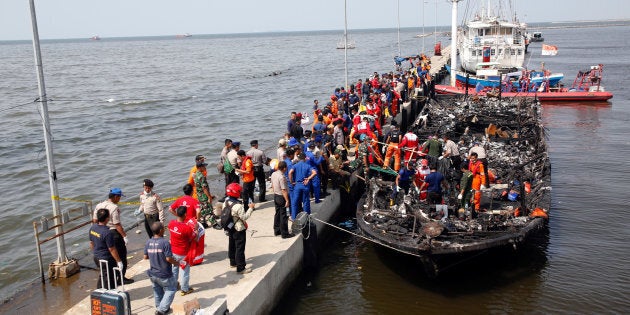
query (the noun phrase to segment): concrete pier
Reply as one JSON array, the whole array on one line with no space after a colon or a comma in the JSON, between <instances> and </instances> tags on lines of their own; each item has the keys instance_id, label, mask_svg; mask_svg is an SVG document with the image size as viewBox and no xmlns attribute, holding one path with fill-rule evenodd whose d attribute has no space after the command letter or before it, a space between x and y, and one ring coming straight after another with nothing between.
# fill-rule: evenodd
<instances>
[{"instance_id":1,"label":"concrete pier","mask_svg":"<svg viewBox=\"0 0 630 315\"><path fill-rule=\"evenodd\" d=\"M222 230L206 229L204 259L202 264L191 267L190 284L194 292L184 296L177 292L172 306L197 298L205 314L223 314L222 304L226 303L230 314L268 314L281 298L285 290L302 270L304 246L303 236L299 234L293 238L283 239L273 234L273 218L275 211L273 201L267 201L259 205L248 221L247 241L245 252L247 267L252 268L252 273L241 275L236 273L235 269L230 268L227 255L228 238ZM152 286L146 274L149 264L148 260L143 260L141 251L130 260L127 275L133 277L135 283L125 286L131 297L131 309L133 314L155 314L155 307ZM320 220L329 221L335 214L342 204L339 190L329 190L330 195L323 199L321 203L316 204L311 200L312 215ZM68 310L65 314L90 314L90 298L89 296ZM325 233L325 225L316 221L318 234ZM139 242L146 242L146 234L142 234L144 238L135 240ZM272 196L267 196L267 200L272 200ZM169 214L169 220L175 218ZM94 282L96 284L96 272Z\"/></svg>"}]
</instances>

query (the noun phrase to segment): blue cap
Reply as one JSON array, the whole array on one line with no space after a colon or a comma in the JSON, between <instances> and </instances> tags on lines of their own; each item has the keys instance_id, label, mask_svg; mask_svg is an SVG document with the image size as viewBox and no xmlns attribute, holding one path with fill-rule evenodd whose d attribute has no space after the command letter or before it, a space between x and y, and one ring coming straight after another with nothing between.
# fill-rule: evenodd
<instances>
[{"instance_id":1,"label":"blue cap","mask_svg":"<svg viewBox=\"0 0 630 315\"><path fill-rule=\"evenodd\" d=\"M294 146L299 144L297 140L293 137L292 136L289 140L288 145L290 147Z\"/></svg>"},{"instance_id":2,"label":"blue cap","mask_svg":"<svg viewBox=\"0 0 630 315\"><path fill-rule=\"evenodd\" d=\"M115 195L124 196L121 189L119 188L112 188L109 193Z\"/></svg>"},{"instance_id":3,"label":"blue cap","mask_svg":"<svg viewBox=\"0 0 630 315\"><path fill-rule=\"evenodd\" d=\"M322 137L321 135L317 135L315 138L315 142L322 142Z\"/></svg>"},{"instance_id":4,"label":"blue cap","mask_svg":"<svg viewBox=\"0 0 630 315\"><path fill-rule=\"evenodd\" d=\"M232 146L237 147L235 146L240 146L240 142L236 141L234 141L233 143L232 141Z\"/></svg>"}]
</instances>

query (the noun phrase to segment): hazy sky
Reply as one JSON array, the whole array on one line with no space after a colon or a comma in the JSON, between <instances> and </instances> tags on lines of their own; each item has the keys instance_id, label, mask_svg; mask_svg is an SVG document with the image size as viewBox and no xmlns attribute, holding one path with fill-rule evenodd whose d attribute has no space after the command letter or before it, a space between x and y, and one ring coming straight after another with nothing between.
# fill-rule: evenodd
<instances>
[{"instance_id":1,"label":"hazy sky","mask_svg":"<svg viewBox=\"0 0 630 315\"><path fill-rule=\"evenodd\" d=\"M185 1L163 0L35 0L40 38L44 39L59 38L87 38L97 34L104 37L169 35L188 33L196 34L241 33L274 31L341 30L344 24L344 0L191 0ZM542 22L584 20L630 19L630 0L511 0L518 16L523 22ZM395 28L397 24L397 0L348 0L348 29L383 28ZM0 0L0 40L31 39L32 35L28 0ZM424 25L450 25L451 6L449 0L424 0ZM423 0L400 0L400 27L421 27L423 19ZM465 0L459 3L460 19L467 5L476 0Z\"/></svg>"}]
</instances>

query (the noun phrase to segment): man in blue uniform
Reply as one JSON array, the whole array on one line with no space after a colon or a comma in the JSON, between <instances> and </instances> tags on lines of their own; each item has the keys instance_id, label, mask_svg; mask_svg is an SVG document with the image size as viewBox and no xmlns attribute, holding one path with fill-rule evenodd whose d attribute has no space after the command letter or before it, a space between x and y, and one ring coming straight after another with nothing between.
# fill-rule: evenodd
<instances>
[{"instance_id":1,"label":"man in blue uniform","mask_svg":"<svg viewBox=\"0 0 630 315\"><path fill-rule=\"evenodd\" d=\"M99 260L106 260L108 263L108 268L107 272L108 276L107 280L103 279L109 282L107 286L101 283L101 277L99 276L97 284L97 288L115 288L114 272L113 269L116 265L122 270L123 268L123 264L116 248L113 234L107 224L110 218L110 213L108 209L102 208L96 210L95 215L96 213L97 224L92 225L89 232L90 246L93 252L93 258L96 265L100 267Z\"/></svg>"},{"instance_id":2,"label":"man in blue uniform","mask_svg":"<svg viewBox=\"0 0 630 315\"><path fill-rule=\"evenodd\" d=\"M294 220L297 214L297 209L299 208L299 204L302 203L303 211L310 214L309 186L309 182L316 176L316 172L305 160L305 153L299 153L298 158L299 160L288 173L289 182L294 186L293 196L291 196L291 219Z\"/></svg>"}]
</instances>

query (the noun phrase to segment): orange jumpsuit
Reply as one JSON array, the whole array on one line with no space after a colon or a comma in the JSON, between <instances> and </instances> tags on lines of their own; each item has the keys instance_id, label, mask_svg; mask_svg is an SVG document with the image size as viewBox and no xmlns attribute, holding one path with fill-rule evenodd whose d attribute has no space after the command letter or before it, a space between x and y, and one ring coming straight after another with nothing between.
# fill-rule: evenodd
<instances>
[{"instance_id":1,"label":"orange jumpsuit","mask_svg":"<svg viewBox=\"0 0 630 315\"><path fill-rule=\"evenodd\" d=\"M469 169L472 173L473 177L472 182L472 188L474 191L474 199L473 197L474 209L479 212L482 192L481 191L481 185L485 183L485 172L484 167L481 161L477 160L473 164L472 160L469 164Z\"/></svg>"},{"instance_id":2,"label":"orange jumpsuit","mask_svg":"<svg viewBox=\"0 0 630 315\"><path fill-rule=\"evenodd\" d=\"M397 173L400 169L400 162L401 154L400 150L398 146L401 138L400 131L396 129L396 130L391 133L388 138L387 150L383 167L389 167L389 165L392 155L394 156L394 169Z\"/></svg>"}]
</instances>

